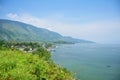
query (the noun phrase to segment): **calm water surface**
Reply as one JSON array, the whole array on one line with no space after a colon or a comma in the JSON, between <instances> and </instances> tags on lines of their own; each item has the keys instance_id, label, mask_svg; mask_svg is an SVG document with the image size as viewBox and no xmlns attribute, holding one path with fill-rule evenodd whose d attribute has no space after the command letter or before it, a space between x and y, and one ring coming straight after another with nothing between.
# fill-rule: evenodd
<instances>
[{"instance_id":1,"label":"calm water surface","mask_svg":"<svg viewBox=\"0 0 120 80\"><path fill-rule=\"evenodd\" d=\"M61 65L61 66L66 68L74 73L76 73L75 76L77 78L81 80L120 80L120 44L87 44L83 43L81 44L73 44L59 45L55 50L55 52L52 52L52 58L57 64Z\"/></svg>"}]
</instances>

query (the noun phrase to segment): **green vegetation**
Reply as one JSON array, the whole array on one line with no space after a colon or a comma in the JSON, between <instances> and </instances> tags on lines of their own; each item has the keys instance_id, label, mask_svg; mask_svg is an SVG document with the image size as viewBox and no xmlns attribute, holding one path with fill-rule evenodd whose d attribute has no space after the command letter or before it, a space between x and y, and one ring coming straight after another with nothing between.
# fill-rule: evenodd
<instances>
[{"instance_id":1,"label":"green vegetation","mask_svg":"<svg viewBox=\"0 0 120 80\"><path fill-rule=\"evenodd\" d=\"M12 45L7 43L7 47L5 46L6 42L2 41L0 43L0 80L74 80L73 76L72 75L69 71L64 68L62 68L58 65L57 65L52 61L50 57L50 53L43 48L39 46L40 47L36 47L34 51L31 52L33 53L27 53L29 52L25 53L24 51L20 51L19 49L16 49L16 47L12 48L9 46L13 46L13 43ZM18 44L20 45L19 46L24 46L19 43L18 43L17 46L18 46ZM26 42L24 45L28 46L28 45ZM36 43L32 43L30 44L34 44L38 45ZM14 46L15 45L16 45L15 43Z\"/></svg>"},{"instance_id":2,"label":"green vegetation","mask_svg":"<svg viewBox=\"0 0 120 80\"><path fill-rule=\"evenodd\" d=\"M74 42L71 42L59 40L60 41L55 41L52 43L59 44L74 44Z\"/></svg>"},{"instance_id":3,"label":"green vegetation","mask_svg":"<svg viewBox=\"0 0 120 80\"><path fill-rule=\"evenodd\" d=\"M42 42L48 42L63 43L91 43L91 41L88 41L80 39L76 39L69 37L65 37L55 32L47 30L47 29L40 28L27 24L21 22L8 20L0 19L0 40L12 41L23 42L27 42L25 41L31 42L29 41Z\"/></svg>"}]
</instances>

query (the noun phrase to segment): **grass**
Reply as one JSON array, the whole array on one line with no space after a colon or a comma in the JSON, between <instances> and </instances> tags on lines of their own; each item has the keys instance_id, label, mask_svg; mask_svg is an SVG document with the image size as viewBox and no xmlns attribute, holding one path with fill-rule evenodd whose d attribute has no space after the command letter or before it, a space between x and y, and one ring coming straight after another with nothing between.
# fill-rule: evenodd
<instances>
[{"instance_id":1,"label":"grass","mask_svg":"<svg viewBox=\"0 0 120 80\"><path fill-rule=\"evenodd\" d=\"M37 51L36 50L36 55L34 51L34 54L30 53L24 53L23 51L7 49L8 48L0 48L0 80L74 80L73 76L72 75L66 68L62 68L58 65L57 65L51 60L49 56L50 56L50 53L42 49ZM42 53L42 56L40 56L41 54ZM45 52L42 52L43 50ZM44 54L46 55L43 55ZM46 59L47 58L49 59Z\"/></svg>"}]
</instances>

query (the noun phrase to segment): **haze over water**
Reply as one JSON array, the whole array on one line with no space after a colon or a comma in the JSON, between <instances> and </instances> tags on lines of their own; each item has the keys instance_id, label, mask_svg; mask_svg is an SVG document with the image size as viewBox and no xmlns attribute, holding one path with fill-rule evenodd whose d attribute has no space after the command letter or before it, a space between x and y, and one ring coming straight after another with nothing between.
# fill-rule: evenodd
<instances>
[{"instance_id":1,"label":"haze over water","mask_svg":"<svg viewBox=\"0 0 120 80\"><path fill-rule=\"evenodd\" d=\"M76 77L81 80L120 80L120 44L92 44L83 43L79 44L63 45L59 45L58 48L55 49L55 52L52 52L52 59L58 64L68 69L74 73L76 73L75 76Z\"/></svg>"}]
</instances>

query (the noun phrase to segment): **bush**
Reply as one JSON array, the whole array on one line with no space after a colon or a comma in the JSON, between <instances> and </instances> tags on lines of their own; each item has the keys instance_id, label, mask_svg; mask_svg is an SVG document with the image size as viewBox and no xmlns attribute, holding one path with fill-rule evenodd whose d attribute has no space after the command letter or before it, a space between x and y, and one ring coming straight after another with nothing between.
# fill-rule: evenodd
<instances>
[{"instance_id":1,"label":"bush","mask_svg":"<svg viewBox=\"0 0 120 80\"><path fill-rule=\"evenodd\" d=\"M43 48L41 47L36 50L32 52L34 53L32 54L36 54L39 55L40 58L44 58L45 60L49 60L51 56L49 52Z\"/></svg>"},{"instance_id":2,"label":"bush","mask_svg":"<svg viewBox=\"0 0 120 80\"><path fill-rule=\"evenodd\" d=\"M45 50L42 48L40 48L34 52L34 56L32 53L26 54L24 54L24 52L16 50L13 51L9 49L0 50L0 80L74 80L74 78L73 78L71 73L65 69L64 69L59 66L55 64L54 64L52 60L50 60L50 53L49 53Z\"/></svg>"},{"instance_id":3,"label":"bush","mask_svg":"<svg viewBox=\"0 0 120 80\"><path fill-rule=\"evenodd\" d=\"M31 49L27 48L24 48L24 51L29 51Z\"/></svg>"}]
</instances>

